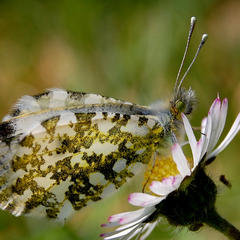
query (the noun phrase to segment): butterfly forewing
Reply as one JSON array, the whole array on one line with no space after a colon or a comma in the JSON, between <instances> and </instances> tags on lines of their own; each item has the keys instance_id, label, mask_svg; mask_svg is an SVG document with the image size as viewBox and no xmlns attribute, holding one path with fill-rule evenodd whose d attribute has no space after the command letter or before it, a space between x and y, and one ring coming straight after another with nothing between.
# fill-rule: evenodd
<instances>
[{"instance_id":1,"label":"butterfly forewing","mask_svg":"<svg viewBox=\"0 0 240 240\"><path fill-rule=\"evenodd\" d=\"M0 182L1 186L0 195L1 208L6 209L16 215L25 214L64 219L75 210L80 209L90 203L101 199L111 192L117 189L126 182L128 178L132 177L139 166L148 162L153 154L162 143L164 136L164 129L158 118L152 114L150 109L110 98L104 98L99 95L68 92L61 90L52 90L44 94L33 97L27 96L22 98L0 126Z\"/></svg>"},{"instance_id":2,"label":"butterfly forewing","mask_svg":"<svg viewBox=\"0 0 240 240\"><path fill-rule=\"evenodd\" d=\"M50 111L51 109L56 110L56 108L62 108L66 109L71 108L78 107L82 105L96 104L117 103L122 103L132 105L132 103L126 102L112 98L106 97L96 94L90 94L81 92L67 91L60 89L49 89L48 91L38 95L32 96L25 96L21 97L17 103L13 108L9 115L5 116L4 120L9 120L10 118L20 116L24 114L33 113L38 113L41 111Z\"/></svg>"}]
</instances>

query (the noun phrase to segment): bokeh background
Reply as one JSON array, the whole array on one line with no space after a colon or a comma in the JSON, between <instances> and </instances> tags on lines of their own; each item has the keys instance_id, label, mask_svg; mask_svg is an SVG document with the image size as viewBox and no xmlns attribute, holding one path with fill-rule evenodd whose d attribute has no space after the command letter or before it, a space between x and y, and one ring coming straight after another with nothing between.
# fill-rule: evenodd
<instances>
[{"instance_id":1,"label":"bokeh background","mask_svg":"<svg viewBox=\"0 0 240 240\"><path fill-rule=\"evenodd\" d=\"M27 94L37 94L48 88L57 87L80 91L96 93L142 104L148 104L158 99L170 99L178 68L183 54L191 16L197 16L198 22L184 69L190 62L203 32L210 34L208 41L183 85L195 89L199 100L198 107L192 117L193 125L199 126L201 118L206 114L210 104L217 94L229 98L229 113L226 126L229 128L240 109L240 2L236 0L204 0L200 1L182 0L136 0L132 1L126 0L116 1L112 0L64 0L60 1L20 0L0 0L0 117L3 117L20 96ZM134 208L127 203L127 196L130 192L140 190L142 178L139 176L115 195L78 212L63 225L51 223L44 219L31 219L23 217L16 218L5 212L0 211L0 240L45 240L49 239L68 240L97 239L101 231L100 224L106 221L109 215ZM220 213L240 229L240 191L239 136L237 136L231 146L227 148L209 168L210 175L214 178L219 188L217 204ZM184 229L174 229L165 222L156 228L148 239L202 240L207 239L225 239L222 235L207 227L202 228L197 234ZM224 174L231 182L233 186L230 191L218 181L219 174Z\"/></svg>"}]
</instances>

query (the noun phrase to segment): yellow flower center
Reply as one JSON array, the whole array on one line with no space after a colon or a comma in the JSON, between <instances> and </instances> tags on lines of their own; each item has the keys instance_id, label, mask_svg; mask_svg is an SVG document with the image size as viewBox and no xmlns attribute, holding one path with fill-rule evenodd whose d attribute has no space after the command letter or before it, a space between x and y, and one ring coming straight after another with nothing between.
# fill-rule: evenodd
<instances>
[{"instance_id":1,"label":"yellow flower center","mask_svg":"<svg viewBox=\"0 0 240 240\"><path fill-rule=\"evenodd\" d=\"M175 176L179 174L176 164L173 159L171 155L167 156L162 156L158 154L157 154L154 161L154 157L153 156L150 162L149 162L146 170L144 174L143 188L143 192L150 192L150 191L149 187L152 181L161 181L165 178L167 178L171 176ZM192 165L192 159L188 159L190 166Z\"/></svg>"}]
</instances>

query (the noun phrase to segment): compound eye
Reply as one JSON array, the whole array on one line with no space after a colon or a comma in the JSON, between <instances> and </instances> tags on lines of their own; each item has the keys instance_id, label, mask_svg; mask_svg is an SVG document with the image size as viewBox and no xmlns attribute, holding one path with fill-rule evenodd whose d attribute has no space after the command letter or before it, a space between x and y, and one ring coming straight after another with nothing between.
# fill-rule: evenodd
<instances>
[{"instance_id":1,"label":"compound eye","mask_svg":"<svg viewBox=\"0 0 240 240\"><path fill-rule=\"evenodd\" d=\"M178 112L184 112L186 108L186 104L183 102L179 100L175 103L175 107Z\"/></svg>"}]
</instances>

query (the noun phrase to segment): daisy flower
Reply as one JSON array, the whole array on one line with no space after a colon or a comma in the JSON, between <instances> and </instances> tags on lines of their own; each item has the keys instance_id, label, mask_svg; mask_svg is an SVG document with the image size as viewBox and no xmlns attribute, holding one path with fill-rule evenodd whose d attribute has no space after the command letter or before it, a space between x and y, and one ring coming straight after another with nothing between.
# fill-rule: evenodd
<instances>
[{"instance_id":1,"label":"daisy flower","mask_svg":"<svg viewBox=\"0 0 240 240\"><path fill-rule=\"evenodd\" d=\"M215 204L217 191L216 184L205 174L205 166L212 162L221 151L223 151L236 135L240 128L240 113L239 113L230 130L222 142L215 148L224 128L226 120L228 105L227 98L222 101L217 97L211 106L207 117L202 120L200 139L197 141L189 121L186 116L182 114L183 123L192 153L193 163L191 167L180 145L176 142L172 148L172 159L176 164L179 174L165 178L160 181L152 181L149 188L153 194L141 193L133 193L129 195L128 200L131 205L143 207L135 211L126 212L110 216L107 224L101 225L104 227L118 227L115 231L102 234L100 236L107 240L114 239L131 239L135 237L142 240L147 238L154 228L163 217L167 218L169 223L176 226L187 226L190 230L195 231L204 224L211 226L227 235L231 234L232 239L239 239L240 232L225 220L218 215L215 209Z\"/></svg>"}]
</instances>

